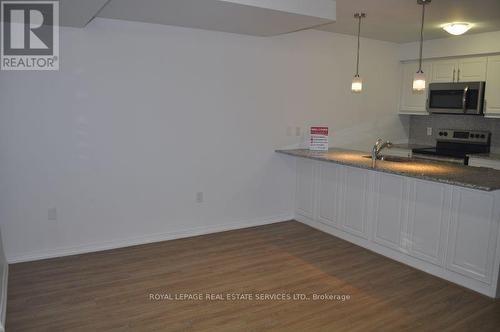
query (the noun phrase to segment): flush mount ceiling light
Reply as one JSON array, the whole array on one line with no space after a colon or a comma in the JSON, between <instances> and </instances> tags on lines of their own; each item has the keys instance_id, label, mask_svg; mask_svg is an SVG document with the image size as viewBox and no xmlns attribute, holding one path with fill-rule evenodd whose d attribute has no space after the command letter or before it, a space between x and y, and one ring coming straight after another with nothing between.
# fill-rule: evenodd
<instances>
[{"instance_id":1,"label":"flush mount ceiling light","mask_svg":"<svg viewBox=\"0 0 500 332\"><path fill-rule=\"evenodd\" d=\"M455 22L453 23L449 23L444 25L443 28L445 31L453 35L461 35L467 32L472 26L472 24L463 22Z\"/></svg>"},{"instance_id":2,"label":"flush mount ceiling light","mask_svg":"<svg viewBox=\"0 0 500 332\"><path fill-rule=\"evenodd\" d=\"M414 76L413 85L413 91L417 92L421 92L425 90L426 86L426 79L423 71L422 70L422 65L423 43L423 34L425 18L425 8L427 4L431 3L431 0L417 0L417 4L422 5L422 15L420 35L420 43L419 64L419 68L417 72Z\"/></svg>"},{"instance_id":3,"label":"flush mount ceiling light","mask_svg":"<svg viewBox=\"0 0 500 332\"><path fill-rule=\"evenodd\" d=\"M361 93L362 89L362 79L359 74L359 70L360 48L360 40L361 22L362 18L363 18L367 17L365 13L354 13L354 18L358 19L358 28L357 49L357 56L356 69L356 73L352 81L351 89L353 93Z\"/></svg>"}]
</instances>

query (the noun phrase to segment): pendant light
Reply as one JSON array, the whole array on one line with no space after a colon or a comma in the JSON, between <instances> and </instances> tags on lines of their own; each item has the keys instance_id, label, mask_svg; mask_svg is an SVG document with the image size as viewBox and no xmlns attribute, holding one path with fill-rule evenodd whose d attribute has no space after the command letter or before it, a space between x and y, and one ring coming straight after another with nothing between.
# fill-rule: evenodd
<instances>
[{"instance_id":1,"label":"pendant light","mask_svg":"<svg viewBox=\"0 0 500 332\"><path fill-rule=\"evenodd\" d=\"M354 17L359 20L358 21L358 29L357 50L357 56L356 69L356 73L352 81L351 89L353 93L361 93L362 89L362 80L359 74L359 69L360 47L360 40L361 22L362 18L363 18L367 17L365 13L355 13Z\"/></svg>"},{"instance_id":2,"label":"pendant light","mask_svg":"<svg viewBox=\"0 0 500 332\"><path fill-rule=\"evenodd\" d=\"M422 70L423 45L423 34L425 18L425 6L433 0L417 0L417 4L422 5L422 18L421 22L420 41L419 67L418 72L414 75L413 86L413 91L418 92L423 92L426 88L426 80L424 72Z\"/></svg>"}]
</instances>

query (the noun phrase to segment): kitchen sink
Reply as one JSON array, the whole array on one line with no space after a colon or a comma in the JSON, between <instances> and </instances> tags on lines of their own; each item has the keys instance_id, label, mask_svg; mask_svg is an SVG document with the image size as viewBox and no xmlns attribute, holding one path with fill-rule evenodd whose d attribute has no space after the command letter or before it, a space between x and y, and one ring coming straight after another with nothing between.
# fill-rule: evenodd
<instances>
[{"instance_id":1,"label":"kitchen sink","mask_svg":"<svg viewBox=\"0 0 500 332\"><path fill-rule=\"evenodd\" d=\"M413 159L406 157L388 156L381 156L378 160L390 162L409 162L413 161ZM363 156L363 158L372 159L372 157L367 155L365 156Z\"/></svg>"}]
</instances>

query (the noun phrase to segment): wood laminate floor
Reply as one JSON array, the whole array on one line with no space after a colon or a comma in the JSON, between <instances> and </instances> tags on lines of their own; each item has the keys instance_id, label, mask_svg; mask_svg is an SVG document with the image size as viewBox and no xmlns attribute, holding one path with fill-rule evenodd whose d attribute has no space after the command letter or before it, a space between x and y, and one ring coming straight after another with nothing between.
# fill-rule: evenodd
<instances>
[{"instance_id":1,"label":"wood laminate floor","mask_svg":"<svg viewBox=\"0 0 500 332\"><path fill-rule=\"evenodd\" d=\"M342 331L500 331L500 302L447 282L296 222L286 222L266 226L69 257L10 265L7 319L7 331L86 331ZM253 299L225 300L205 298L206 294L224 296L238 294L252 294ZM313 294L351 295L349 300L312 300ZM175 299L175 294L202 294L203 299ZM172 294L173 300L151 300L149 294ZM286 299L294 294L305 294L310 300ZM261 299L267 295L275 299Z\"/></svg>"}]
</instances>

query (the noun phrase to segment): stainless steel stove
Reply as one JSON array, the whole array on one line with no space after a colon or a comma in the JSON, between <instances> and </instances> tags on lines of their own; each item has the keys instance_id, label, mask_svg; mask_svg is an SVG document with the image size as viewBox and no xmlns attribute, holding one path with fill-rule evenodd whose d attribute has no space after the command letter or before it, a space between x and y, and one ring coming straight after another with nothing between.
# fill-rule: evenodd
<instances>
[{"instance_id":1,"label":"stainless steel stove","mask_svg":"<svg viewBox=\"0 0 500 332\"><path fill-rule=\"evenodd\" d=\"M466 130L444 129L439 129L436 147L428 148L423 148L413 149L413 157L420 158L459 163L466 165L468 164L468 155L476 154L489 153L491 144L491 133L487 131Z\"/></svg>"}]
</instances>

